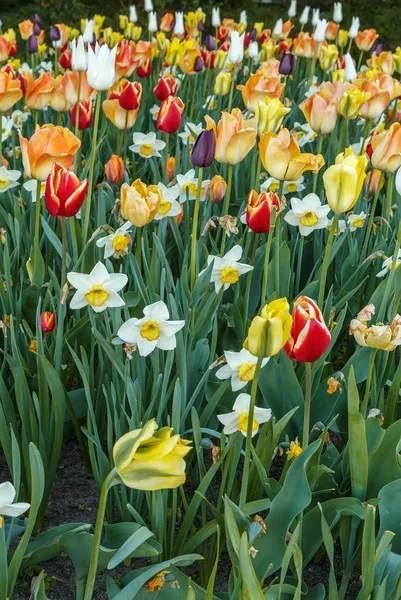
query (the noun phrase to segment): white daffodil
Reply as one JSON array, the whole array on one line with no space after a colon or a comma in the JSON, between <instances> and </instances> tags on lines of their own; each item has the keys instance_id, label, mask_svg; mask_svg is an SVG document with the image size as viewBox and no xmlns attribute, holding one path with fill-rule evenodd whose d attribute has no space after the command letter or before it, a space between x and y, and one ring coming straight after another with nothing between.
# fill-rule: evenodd
<instances>
[{"instance_id":1,"label":"white daffodil","mask_svg":"<svg viewBox=\"0 0 401 600\"><path fill-rule=\"evenodd\" d=\"M180 192L178 186L166 187L163 183L159 183L158 186L161 191L162 195L158 210L154 218L156 220L160 220L166 217L173 217L177 216L182 213L182 208L177 200Z\"/></svg>"},{"instance_id":2,"label":"white daffodil","mask_svg":"<svg viewBox=\"0 0 401 600\"><path fill-rule=\"evenodd\" d=\"M156 139L156 132L151 132L147 134L136 132L133 135L133 144L128 148L132 151L139 154L145 158L157 157L161 157L159 151L164 149L166 145L164 141Z\"/></svg>"},{"instance_id":3,"label":"white daffodil","mask_svg":"<svg viewBox=\"0 0 401 600\"><path fill-rule=\"evenodd\" d=\"M233 391L238 391L247 385L247 383L253 380L257 363L257 358L246 349L242 349L240 352L226 351L224 353L227 363L216 372L216 376L218 379L225 380L231 378L231 386ZM262 368L269 361L269 357L262 360Z\"/></svg>"},{"instance_id":4,"label":"white daffodil","mask_svg":"<svg viewBox=\"0 0 401 600\"><path fill-rule=\"evenodd\" d=\"M35 70L39 75L45 72L46 73L52 71L52 70L54 66L52 61L42 61L35 69Z\"/></svg>"},{"instance_id":5,"label":"white daffodil","mask_svg":"<svg viewBox=\"0 0 401 600\"><path fill-rule=\"evenodd\" d=\"M313 141L317 137L317 133L314 131L312 129L308 123L302 124L295 122L294 124L294 128L292 132L294 134L296 134L298 144L299 144L300 148Z\"/></svg>"},{"instance_id":6,"label":"white daffodil","mask_svg":"<svg viewBox=\"0 0 401 600\"><path fill-rule=\"evenodd\" d=\"M127 275L120 273L109 273L104 265L99 261L88 275L75 272L71 272L67 274L67 278L70 284L77 289L70 303L70 309L79 309L90 305L95 312L103 312L106 308L123 307L125 303L118 293L127 283L128 279Z\"/></svg>"},{"instance_id":7,"label":"white daffodil","mask_svg":"<svg viewBox=\"0 0 401 600\"><path fill-rule=\"evenodd\" d=\"M28 63L24 62L18 69L18 73L21 74L25 73L27 72L32 73L32 70Z\"/></svg>"},{"instance_id":8,"label":"white daffodil","mask_svg":"<svg viewBox=\"0 0 401 600\"><path fill-rule=\"evenodd\" d=\"M223 286L224 291L229 288L229 286L236 283L241 275L253 270L253 266L237 262L241 259L243 250L241 246L236 245L222 257L219 257L215 255L210 255L207 261L208 267L213 261L213 267L210 281L215 284L216 293L218 293ZM206 269L205 269L199 273L200 277Z\"/></svg>"},{"instance_id":9,"label":"white daffodil","mask_svg":"<svg viewBox=\"0 0 401 600\"><path fill-rule=\"evenodd\" d=\"M284 181L283 192L285 194L290 193L294 193L302 191L305 189L304 180L304 176L302 176L296 181ZM262 191L277 192L280 184L279 180L269 177L271 178L266 179L264 183L260 186Z\"/></svg>"},{"instance_id":10,"label":"white daffodil","mask_svg":"<svg viewBox=\"0 0 401 600\"><path fill-rule=\"evenodd\" d=\"M44 197L45 192L46 188L46 181L42 182L40 182L34 179L32 179L25 182L22 187L27 191L31 193L31 202L34 203L36 202L37 192L37 188L39 184L40 187L40 198Z\"/></svg>"},{"instance_id":11,"label":"white daffodil","mask_svg":"<svg viewBox=\"0 0 401 600\"><path fill-rule=\"evenodd\" d=\"M313 76L311 81L311 85L306 89L304 96L307 98L311 97L310 96L318 91L320 84L318 80L317 76Z\"/></svg>"},{"instance_id":12,"label":"white daffodil","mask_svg":"<svg viewBox=\"0 0 401 600\"><path fill-rule=\"evenodd\" d=\"M218 102L217 97L213 94L207 96L205 102L202 107L202 108L206 109L210 111L212 110L216 110L218 107Z\"/></svg>"},{"instance_id":13,"label":"white daffodil","mask_svg":"<svg viewBox=\"0 0 401 600\"><path fill-rule=\"evenodd\" d=\"M1 118L2 120L2 134L1 138L2 142L6 141L10 135L13 123L11 118L7 118L4 114Z\"/></svg>"},{"instance_id":14,"label":"white daffodil","mask_svg":"<svg viewBox=\"0 0 401 600\"><path fill-rule=\"evenodd\" d=\"M30 113L26 111L16 110L12 112L10 120L13 127L17 129L21 129L24 122L25 123L26 122L30 115Z\"/></svg>"},{"instance_id":15,"label":"white daffodil","mask_svg":"<svg viewBox=\"0 0 401 600\"><path fill-rule=\"evenodd\" d=\"M198 184L198 180L195 176L195 169L190 169L185 175L177 174L177 183L179 190L179 199L180 203L184 203L187 199L192 200L196 198L197 188ZM200 200L204 201L210 184L210 180L203 180L202 183L202 187L200 196Z\"/></svg>"},{"instance_id":16,"label":"white daffodil","mask_svg":"<svg viewBox=\"0 0 401 600\"><path fill-rule=\"evenodd\" d=\"M160 106L154 104L152 108L149 109L150 114L152 114L152 116L153 120L157 120L160 109Z\"/></svg>"},{"instance_id":17,"label":"white daffodil","mask_svg":"<svg viewBox=\"0 0 401 600\"><path fill-rule=\"evenodd\" d=\"M178 137L180 137L184 145L190 144L194 144L198 135L203 131L202 123L196 124L189 122L184 125L184 131L178 134Z\"/></svg>"},{"instance_id":18,"label":"white daffodil","mask_svg":"<svg viewBox=\"0 0 401 600\"><path fill-rule=\"evenodd\" d=\"M116 44L111 51L107 43L100 46L96 43L95 52L89 44L88 46L88 59L87 80L89 86L98 91L108 90L113 85L115 76L115 59L118 46Z\"/></svg>"},{"instance_id":19,"label":"white daffodil","mask_svg":"<svg viewBox=\"0 0 401 600\"><path fill-rule=\"evenodd\" d=\"M176 346L176 335L185 325L185 320L175 321L170 321L169 310L164 302L159 301L145 307L143 311L144 317L140 319L132 318L125 322L120 328L117 333L118 337L125 342L131 343L136 345L141 356L148 356L156 347L162 350L173 350Z\"/></svg>"},{"instance_id":20,"label":"white daffodil","mask_svg":"<svg viewBox=\"0 0 401 600\"><path fill-rule=\"evenodd\" d=\"M334 235L337 235L344 232L346 229L346 224L345 220L341 219L340 219L337 224L337 228L335 232L334 231ZM328 223L327 228L329 232L331 228L333 223L334 218L328 220Z\"/></svg>"},{"instance_id":21,"label":"white daffodil","mask_svg":"<svg viewBox=\"0 0 401 600\"><path fill-rule=\"evenodd\" d=\"M0 166L0 194L5 192L12 188L13 188L19 185L18 180L21 176L21 172L17 170L9 170L4 166Z\"/></svg>"},{"instance_id":22,"label":"white daffodil","mask_svg":"<svg viewBox=\"0 0 401 600\"><path fill-rule=\"evenodd\" d=\"M385 276L388 272L389 270L396 269L400 266L401 262L401 250L399 250L395 264L393 262L393 257L386 258L383 263L382 268L382 270L377 273L377 277L381 277Z\"/></svg>"},{"instance_id":23,"label":"white daffodil","mask_svg":"<svg viewBox=\"0 0 401 600\"><path fill-rule=\"evenodd\" d=\"M30 504L26 503L13 503L16 495L16 491L12 483L8 482L4 483L0 484L0 528L2 525L2 521L1 516L7 516L13 518L18 517L24 513L30 508Z\"/></svg>"},{"instance_id":24,"label":"white daffodil","mask_svg":"<svg viewBox=\"0 0 401 600\"><path fill-rule=\"evenodd\" d=\"M291 198L291 209L284 217L285 221L291 225L298 227L301 235L306 236L316 229L321 229L327 227L328 223L328 219L327 216L330 211L330 207L327 204L322 206L319 198L315 193L310 193L301 200L297 198Z\"/></svg>"},{"instance_id":25,"label":"white daffodil","mask_svg":"<svg viewBox=\"0 0 401 600\"><path fill-rule=\"evenodd\" d=\"M114 256L116 259L128 253L128 247L131 240L129 233L130 229L132 226L131 222L127 221L124 225L119 228L113 233L101 238L96 241L96 245L101 248L104 247L104 259Z\"/></svg>"},{"instance_id":26,"label":"white daffodil","mask_svg":"<svg viewBox=\"0 0 401 600\"><path fill-rule=\"evenodd\" d=\"M247 435L249 410L251 397L249 394L241 393L238 396L233 406L233 412L217 416L218 420L224 425L223 432L227 435L229 435L239 431L245 436ZM252 437L254 437L258 431L260 425L268 421L272 417L272 413L270 409L265 409L255 406L252 427Z\"/></svg>"},{"instance_id":27,"label":"white daffodil","mask_svg":"<svg viewBox=\"0 0 401 600\"><path fill-rule=\"evenodd\" d=\"M351 214L347 216L347 221L350 226L350 231L352 232L360 228L362 228L368 215L366 213L362 212L358 214Z\"/></svg>"}]
</instances>

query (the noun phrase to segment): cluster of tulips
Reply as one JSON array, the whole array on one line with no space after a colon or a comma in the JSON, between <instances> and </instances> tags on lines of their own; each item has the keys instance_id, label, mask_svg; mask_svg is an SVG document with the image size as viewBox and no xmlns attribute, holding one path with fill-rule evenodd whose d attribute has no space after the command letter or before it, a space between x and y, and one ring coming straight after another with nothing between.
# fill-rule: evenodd
<instances>
[{"instance_id":1,"label":"cluster of tulips","mask_svg":"<svg viewBox=\"0 0 401 600\"><path fill-rule=\"evenodd\" d=\"M72 368L87 394L90 381L101 395L108 368L140 385L144 372L169 400L160 411L149 398L155 392L145 385L138 397L142 403L128 418L122 401L118 419L107 409L108 425L96 431L92 419L106 419L106 410L88 406L88 444L99 434L98 447L89 454L102 493L86 582L85 600L92 599L109 490L118 483L137 491L173 490L184 485L191 442L174 433L171 424L191 438L190 411L202 413L202 432L221 438L216 463L231 436L244 435L243 468L238 488L238 510L244 511L255 496L255 477L262 472L258 455L268 447L253 440L297 405L303 417L291 437L277 437L274 456L285 447L287 464L294 466L316 439L316 432L333 426L334 396L340 408L349 362L357 364L360 401L355 409L359 419L376 418L382 427L386 402L382 388L398 376L396 352L401 343L400 284L398 267L401 263L401 49L384 51L375 29L361 29L357 16L345 26L340 2L335 2L331 21L307 5L297 17L296 0L291 0L287 21L248 23L245 10L237 20L220 17L220 10L157 14L150 0L140 15L135 6L119 17L119 29L113 30L101 15L81 20L79 28L57 23L45 31L38 15L0 33L0 348L15 361L1 369L1 381L14 389L16 355L27 371L43 368L43 359L54 366L67 396L76 384L67 369ZM9 483L0 485L0 515L13 518L29 510L29 503L12 504L16 492ZM278 414L268 395L282 376L283 399L294 384L304 392ZM97 456L108 428L111 472L102 478ZM313 400L319 393L327 404L317 426ZM78 339L75 334L89 322L96 339ZM208 363L206 379L199 374L200 344L204 344L203 359ZM209 372L220 391L213 405L208 385ZM79 418L72 406L66 406L80 437ZM163 589L163 576L148 583L148 590ZM92 353L90 360L78 356L79 344ZM34 394L45 385L31 376ZM262 495L274 489L264 483ZM165 425L157 431L156 417ZM236 447L240 459L242 436Z\"/></svg>"}]
</instances>

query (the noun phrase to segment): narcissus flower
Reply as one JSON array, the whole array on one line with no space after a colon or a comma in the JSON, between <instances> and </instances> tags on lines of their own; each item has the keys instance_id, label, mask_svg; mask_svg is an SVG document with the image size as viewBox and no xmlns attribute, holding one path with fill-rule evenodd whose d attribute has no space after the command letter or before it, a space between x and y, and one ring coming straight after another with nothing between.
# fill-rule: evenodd
<instances>
[{"instance_id":1,"label":"narcissus flower","mask_svg":"<svg viewBox=\"0 0 401 600\"><path fill-rule=\"evenodd\" d=\"M207 261L208 267L213 261L213 266L210 280L215 286L216 294L222 289L226 290L238 281L240 276L252 270L255 267L238 262L242 258L243 248L237 244L222 257L220 257L213 255L209 255ZM203 270L199 274L200 277L206 270Z\"/></svg>"},{"instance_id":2,"label":"narcissus flower","mask_svg":"<svg viewBox=\"0 0 401 600\"><path fill-rule=\"evenodd\" d=\"M70 309L80 309L89 306L97 313L102 312L108 308L121 307L125 305L125 303L118 293L127 283L128 279L127 275L120 273L109 273L104 265L99 261L89 274L85 274L74 272L67 273L68 282L77 289L70 303Z\"/></svg>"},{"instance_id":3,"label":"narcissus flower","mask_svg":"<svg viewBox=\"0 0 401 600\"><path fill-rule=\"evenodd\" d=\"M350 231L352 232L363 227L366 219L368 215L362 211L361 213L357 214L349 214L347 217L347 221L350 226Z\"/></svg>"},{"instance_id":4,"label":"narcissus flower","mask_svg":"<svg viewBox=\"0 0 401 600\"><path fill-rule=\"evenodd\" d=\"M167 187L162 183L159 182L158 186L160 190L161 196L160 203L156 214L154 218L156 220L160 220L166 217L178 217L182 212L182 208L180 204L177 200L180 192L178 186Z\"/></svg>"},{"instance_id":5,"label":"narcissus flower","mask_svg":"<svg viewBox=\"0 0 401 600\"><path fill-rule=\"evenodd\" d=\"M157 431L157 423L152 419L146 423L143 428L128 432L115 443L113 450L113 457L116 469L124 484L130 488L148 491L177 488L185 482L186 477L185 472L186 464L184 458L191 449L190 442L181 438L179 434L173 435L172 428L164 427Z\"/></svg>"},{"instance_id":6,"label":"narcissus flower","mask_svg":"<svg viewBox=\"0 0 401 600\"><path fill-rule=\"evenodd\" d=\"M66 169L61 164L55 163L52 172L48 177L46 184L45 199L45 204L48 211L51 215L59 217L70 217L75 215L83 205L88 187L88 179L81 181L73 172Z\"/></svg>"},{"instance_id":7,"label":"narcissus flower","mask_svg":"<svg viewBox=\"0 0 401 600\"><path fill-rule=\"evenodd\" d=\"M401 250L399 250L396 261L394 262L392 256L388 258L386 258L383 262L381 271L377 272L377 277L382 277L386 275L390 270L397 269L401 264Z\"/></svg>"},{"instance_id":8,"label":"narcissus flower","mask_svg":"<svg viewBox=\"0 0 401 600\"><path fill-rule=\"evenodd\" d=\"M196 198L197 188L198 184L198 180L195 176L195 169L191 169L183 175L178 173L177 178L177 184L179 191L179 199L180 203L184 203L187 199L192 200ZM200 198L201 201L204 201L209 187L210 181L208 180L203 180Z\"/></svg>"},{"instance_id":9,"label":"narcissus flower","mask_svg":"<svg viewBox=\"0 0 401 600\"><path fill-rule=\"evenodd\" d=\"M256 142L257 131L254 128L244 127L243 116L239 108L234 108L231 113L223 111L221 120L216 124L214 120L207 114L205 118L208 129L213 129L216 136L216 144L215 159L219 162L234 165L242 161L254 146Z\"/></svg>"},{"instance_id":10,"label":"narcissus flower","mask_svg":"<svg viewBox=\"0 0 401 600\"><path fill-rule=\"evenodd\" d=\"M299 362L312 362L316 361L326 352L331 340L331 335L324 321L322 313L315 302L307 296L300 296L294 303L292 315L293 321L289 339L284 347L284 350L288 357Z\"/></svg>"},{"instance_id":11,"label":"narcissus flower","mask_svg":"<svg viewBox=\"0 0 401 600\"><path fill-rule=\"evenodd\" d=\"M194 144L197 138L203 130L202 123L196 124L188 122L184 126L183 132L178 133L178 137L181 139L184 145L190 144Z\"/></svg>"},{"instance_id":12,"label":"narcissus flower","mask_svg":"<svg viewBox=\"0 0 401 600\"><path fill-rule=\"evenodd\" d=\"M156 132L151 132L147 134L136 132L133 135L133 145L129 146L129 149L133 152L138 154L145 158L157 157L161 157L160 151L164 149L166 145L164 141L156 139Z\"/></svg>"},{"instance_id":13,"label":"narcissus flower","mask_svg":"<svg viewBox=\"0 0 401 600\"><path fill-rule=\"evenodd\" d=\"M282 349L289 339L292 325L292 317L289 310L289 305L286 298L281 298L271 302L263 307L259 316L254 317L248 331L248 336L244 343L244 347L248 350L255 356L263 358L275 355Z\"/></svg>"},{"instance_id":14,"label":"narcissus flower","mask_svg":"<svg viewBox=\"0 0 401 600\"><path fill-rule=\"evenodd\" d=\"M324 186L326 193L327 201L331 209L337 214L351 210L357 201L363 185L363 182L366 176L365 170L367 165L367 159L366 155L359 156L353 152L350 147L336 157L336 164L328 168L323 175Z\"/></svg>"},{"instance_id":15,"label":"narcissus flower","mask_svg":"<svg viewBox=\"0 0 401 600\"><path fill-rule=\"evenodd\" d=\"M220 368L216 373L216 377L222 380L231 379L231 387L233 391L238 391L247 385L247 383L253 380L257 363L257 357L253 356L249 351L243 348L240 352L226 351L224 353L227 364ZM262 360L262 367L264 367L270 358L267 358Z\"/></svg>"},{"instance_id":16,"label":"narcissus flower","mask_svg":"<svg viewBox=\"0 0 401 600\"><path fill-rule=\"evenodd\" d=\"M0 484L0 515L15 518L20 516L30 508L30 504L26 503L13 503L16 495L16 491L13 485L9 481L4 483Z\"/></svg>"},{"instance_id":17,"label":"narcissus flower","mask_svg":"<svg viewBox=\"0 0 401 600\"><path fill-rule=\"evenodd\" d=\"M163 350L173 350L176 346L176 335L185 325L185 320L171 321L168 308L164 302L159 301L145 307L143 311L144 315L141 319L136 318L132 318L125 322L118 330L117 335L123 341L137 345L140 356L147 356L156 348Z\"/></svg>"},{"instance_id":18,"label":"narcissus flower","mask_svg":"<svg viewBox=\"0 0 401 600\"><path fill-rule=\"evenodd\" d=\"M137 179L130 186L125 182L121 188L121 212L123 217L128 220L137 227L142 227L152 221L158 210L161 200L161 192L158 186L154 185L147 186Z\"/></svg>"},{"instance_id":19,"label":"narcissus flower","mask_svg":"<svg viewBox=\"0 0 401 600\"><path fill-rule=\"evenodd\" d=\"M51 332L54 328L56 324L56 317L55 313L53 313L46 311L41 314L40 319L41 331L45 333L46 332Z\"/></svg>"},{"instance_id":20,"label":"narcissus flower","mask_svg":"<svg viewBox=\"0 0 401 600\"><path fill-rule=\"evenodd\" d=\"M271 176L279 180L296 181L307 170L317 173L324 163L322 154L315 155L308 153L301 153L297 140L296 135L291 136L289 130L284 128L277 134L267 132L262 135L259 144L259 151L262 163Z\"/></svg>"},{"instance_id":21,"label":"narcissus flower","mask_svg":"<svg viewBox=\"0 0 401 600\"><path fill-rule=\"evenodd\" d=\"M246 215L246 222L249 228L256 233L267 233L270 229L270 224L272 211L274 211L277 216L281 209L279 197L275 193L262 191L259 195L255 190L251 190L248 196L248 201Z\"/></svg>"},{"instance_id":22,"label":"narcissus flower","mask_svg":"<svg viewBox=\"0 0 401 600\"><path fill-rule=\"evenodd\" d=\"M326 205L322 206L319 198L315 193L310 193L301 200L297 198L291 198L291 209L284 217L285 221L291 225L298 227L301 235L306 236L316 229L321 229L327 227L328 223L328 219L327 216L330 211L330 206Z\"/></svg>"},{"instance_id":23,"label":"narcissus flower","mask_svg":"<svg viewBox=\"0 0 401 600\"><path fill-rule=\"evenodd\" d=\"M110 258L112 256L119 258L128 253L128 247L131 242L131 238L129 232L132 224L128 221L114 232L101 238L96 241L96 245L101 248L104 248L104 259Z\"/></svg>"},{"instance_id":24,"label":"narcissus flower","mask_svg":"<svg viewBox=\"0 0 401 600\"><path fill-rule=\"evenodd\" d=\"M181 124L182 116L184 109L184 105L182 101L179 97L172 96L168 96L166 100L165 99L159 109L156 125L158 130L170 134L178 130Z\"/></svg>"},{"instance_id":25,"label":"narcissus flower","mask_svg":"<svg viewBox=\"0 0 401 600\"><path fill-rule=\"evenodd\" d=\"M245 436L247 435L250 403L251 397L249 394L241 393L237 398L233 406L233 412L225 414L217 415L218 420L224 425L223 432L227 435L229 435L239 431ZM260 425L268 421L272 416L272 411L269 409L265 409L255 406L252 427L252 438L257 434Z\"/></svg>"},{"instance_id":26,"label":"narcissus flower","mask_svg":"<svg viewBox=\"0 0 401 600\"><path fill-rule=\"evenodd\" d=\"M19 185L18 180L21 176L21 172L17 170L9 170L4 166L0 166L0 194L5 192Z\"/></svg>"},{"instance_id":27,"label":"narcissus flower","mask_svg":"<svg viewBox=\"0 0 401 600\"><path fill-rule=\"evenodd\" d=\"M371 313L364 319L360 312L355 320L354 318L350 324L349 332L355 339L359 345L389 352L395 350L397 346L401 345L401 316L397 314L389 325L379 323L369 326L367 324L371 317Z\"/></svg>"}]
</instances>

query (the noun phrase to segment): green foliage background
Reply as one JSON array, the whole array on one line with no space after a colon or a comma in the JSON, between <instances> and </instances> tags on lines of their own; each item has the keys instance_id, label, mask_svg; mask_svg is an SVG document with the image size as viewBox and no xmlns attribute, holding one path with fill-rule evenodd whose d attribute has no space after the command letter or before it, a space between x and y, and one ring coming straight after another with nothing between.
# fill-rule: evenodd
<instances>
[{"instance_id":1,"label":"green foliage background","mask_svg":"<svg viewBox=\"0 0 401 600\"><path fill-rule=\"evenodd\" d=\"M103 0L1 0L0 17L5 28L17 25L19 21L32 16L36 12L40 13L45 25L57 22L65 22L69 24L78 24L81 17L90 16L95 13L105 14L108 18L108 24L116 26L119 13L128 12L129 4L136 3L131 0L114 0L108 3ZM401 0L345 0L343 4L345 23L349 23L352 15L358 15L361 20L362 28L372 27L377 29L385 43L393 48L401 44L400 34L401 30ZM285 15L289 0L284 2L276 2L270 5L253 2L247 3L242 0L230 0L230 2L216 2L205 0L201 4L203 9L209 12L212 6L220 6L222 14L226 16L238 17L239 13L243 8L247 9L249 22L263 20L267 26L272 25L277 17ZM198 3L193 0L154 0L155 7L160 11L178 9L185 10L197 8ZM330 18L333 4L333 0L322 0L317 3L310 3L314 6L319 6L323 15ZM298 6L300 10L308 1L299 1ZM141 0L137 2L138 10L143 3Z\"/></svg>"}]
</instances>

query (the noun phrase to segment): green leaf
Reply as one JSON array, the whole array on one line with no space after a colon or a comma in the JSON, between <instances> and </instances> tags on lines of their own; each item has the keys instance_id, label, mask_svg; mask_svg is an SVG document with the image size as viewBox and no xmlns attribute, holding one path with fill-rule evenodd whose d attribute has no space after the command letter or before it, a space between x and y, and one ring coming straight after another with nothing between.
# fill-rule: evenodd
<instances>
[{"instance_id":1,"label":"green leaf","mask_svg":"<svg viewBox=\"0 0 401 600\"><path fill-rule=\"evenodd\" d=\"M248 544L248 540L246 532L243 532L240 543L239 553L240 567L242 578L242 588L245 600L264 600L264 595L258 581L253 565Z\"/></svg>"},{"instance_id":2,"label":"green leaf","mask_svg":"<svg viewBox=\"0 0 401 600\"><path fill-rule=\"evenodd\" d=\"M349 440L348 446L349 450L349 459L351 479L352 491L353 496L363 501L365 499L368 477L368 454L366 438L365 421L362 415L359 411L359 394L355 379L353 367L351 367L348 380L348 418Z\"/></svg>"}]
</instances>

